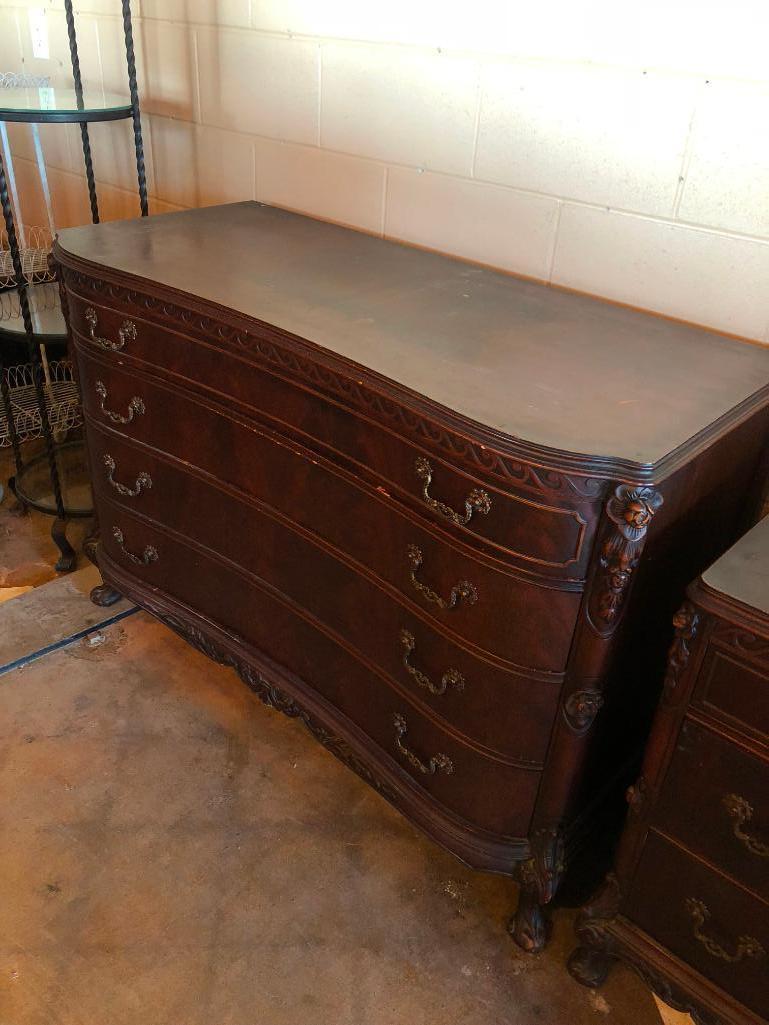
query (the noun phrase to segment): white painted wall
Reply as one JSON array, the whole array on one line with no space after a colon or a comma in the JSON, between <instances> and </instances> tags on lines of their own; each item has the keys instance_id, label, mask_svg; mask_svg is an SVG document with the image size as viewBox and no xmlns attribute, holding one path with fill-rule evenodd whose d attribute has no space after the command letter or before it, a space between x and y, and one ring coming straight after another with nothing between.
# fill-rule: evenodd
<instances>
[{"instance_id":1,"label":"white painted wall","mask_svg":"<svg viewBox=\"0 0 769 1025\"><path fill-rule=\"evenodd\" d=\"M384 5L357 0L133 0L153 211L255 198L769 343L769 4L764 0L583 0L541 0L524 4L513 0L389 0ZM0 69L68 77L69 61L62 0L48 0L51 60L32 58L27 8L38 4L0 0ZM126 90L118 0L76 1L84 78L89 86ZM94 156L106 217L135 216L130 128L124 124L93 127ZM60 224L88 220L78 129L44 132ZM21 178L34 189L27 129L13 132Z\"/></svg>"}]
</instances>

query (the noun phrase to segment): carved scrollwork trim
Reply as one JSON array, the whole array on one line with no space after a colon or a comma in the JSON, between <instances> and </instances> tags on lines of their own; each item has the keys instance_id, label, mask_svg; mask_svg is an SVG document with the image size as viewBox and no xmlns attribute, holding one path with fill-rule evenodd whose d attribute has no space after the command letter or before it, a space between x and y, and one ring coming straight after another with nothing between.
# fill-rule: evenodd
<instances>
[{"instance_id":1,"label":"carved scrollwork trim","mask_svg":"<svg viewBox=\"0 0 769 1025\"><path fill-rule=\"evenodd\" d=\"M589 605L591 621L600 633L611 633L619 621L634 571L637 567L644 546L649 525L663 503L663 496L652 487L633 487L623 484L617 487L606 504L606 515L612 526L601 545L597 577L592 586Z\"/></svg>"},{"instance_id":2,"label":"carved scrollwork trim","mask_svg":"<svg viewBox=\"0 0 769 1025\"><path fill-rule=\"evenodd\" d=\"M607 926L619 913L621 901L621 891L619 881L615 873L611 872L606 877L603 883L596 893L580 911L575 924L575 931L581 943L597 949L611 950L611 946Z\"/></svg>"},{"instance_id":3,"label":"carved scrollwork trim","mask_svg":"<svg viewBox=\"0 0 769 1025\"><path fill-rule=\"evenodd\" d=\"M670 705L675 704L680 695L680 682L689 660L691 652L691 646L696 637L699 626L700 618L698 611L692 603L686 601L673 618L673 623L675 630L675 635L669 650L667 668L663 688L663 701Z\"/></svg>"},{"instance_id":4,"label":"carved scrollwork trim","mask_svg":"<svg viewBox=\"0 0 769 1025\"><path fill-rule=\"evenodd\" d=\"M585 734L590 728L604 703L604 699L601 693L595 690L586 689L573 692L567 698L562 708L563 717L572 732L580 736Z\"/></svg>"},{"instance_id":5,"label":"carved scrollwork trim","mask_svg":"<svg viewBox=\"0 0 769 1025\"><path fill-rule=\"evenodd\" d=\"M538 899L541 904L549 903L553 899L565 870L565 846L563 832L560 826L551 826L534 829L530 837L531 857L520 863L518 871L521 884L524 888L536 890Z\"/></svg>"},{"instance_id":6,"label":"carved scrollwork trim","mask_svg":"<svg viewBox=\"0 0 769 1025\"><path fill-rule=\"evenodd\" d=\"M226 345L243 350L256 360L273 366L326 391L383 422L392 424L415 440L496 477L507 484L562 498L572 497L586 501L595 501L604 495L606 481L599 477L555 471L493 450L445 428L423 414L414 411L344 374L338 374L322 364L273 342L266 327L261 327L259 335L224 323L190 309L101 280L68 268L64 272L66 283L78 290L148 312L174 329L181 327L196 333L210 341L219 340Z\"/></svg>"},{"instance_id":7,"label":"carved scrollwork trim","mask_svg":"<svg viewBox=\"0 0 769 1025\"><path fill-rule=\"evenodd\" d=\"M728 623L715 620L713 631L710 638L713 642L717 642L734 650L754 660L769 660L769 639Z\"/></svg>"}]
</instances>

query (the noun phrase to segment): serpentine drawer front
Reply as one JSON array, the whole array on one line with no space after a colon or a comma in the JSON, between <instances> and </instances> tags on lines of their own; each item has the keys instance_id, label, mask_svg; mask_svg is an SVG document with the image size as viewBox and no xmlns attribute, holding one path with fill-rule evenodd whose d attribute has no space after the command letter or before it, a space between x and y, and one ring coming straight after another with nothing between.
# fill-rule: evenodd
<instances>
[{"instance_id":1,"label":"serpentine drawer front","mask_svg":"<svg viewBox=\"0 0 769 1025\"><path fill-rule=\"evenodd\" d=\"M541 950L547 935L546 909L574 852L627 787L627 768L644 743L674 610L689 579L731 544L751 502L769 426L769 352L728 339L248 202L62 232L55 248L83 401L99 531L95 547L104 582L92 595L101 604L124 592L211 656L234 667L262 700L292 716L435 840L473 867L517 876L522 888L511 934L526 950Z\"/></svg>"},{"instance_id":2,"label":"serpentine drawer front","mask_svg":"<svg viewBox=\"0 0 769 1025\"><path fill-rule=\"evenodd\" d=\"M662 695L639 778L629 791L630 810L613 874L579 917L577 929L582 944L569 961L573 976L593 986L604 979L610 958L623 958L640 972L667 1002L692 1014L696 1022L763 1025L769 1020L769 750L763 722L769 684L769 518L764 518L689 588L689 597L678 611Z\"/></svg>"},{"instance_id":3,"label":"serpentine drawer front","mask_svg":"<svg viewBox=\"0 0 769 1025\"><path fill-rule=\"evenodd\" d=\"M462 473L441 454L427 454L418 433L403 438L361 417L361 412L340 407L339 396L320 397L315 391L259 369L234 352L211 348L209 341L163 329L148 320L127 320L127 315L71 296L72 324L80 355L85 405L100 403L103 419L134 397L135 382L132 367L151 376L143 379L145 420L132 422L131 436L155 441L162 436L172 452L185 447L184 429L190 415L200 419L206 410L189 406L179 388L223 403L229 412L237 400L246 419L267 419L281 432L289 432L306 446L323 447L328 458L369 476L382 491L397 493L422 517L468 544L483 546L496 558L510 559L533 573L582 580L596 521L586 497L596 499L597 482L561 481L552 493L539 485L545 471L524 463L498 463L488 450L467 448L466 458L472 473ZM98 323L119 348L97 344L83 328L87 311L96 311ZM132 323L130 344L121 345L122 324ZM160 407L164 411L159 423L151 414ZM157 373L162 371L162 387L158 387ZM198 373L191 374L191 357Z\"/></svg>"},{"instance_id":4,"label":"serpentine drawer front","mask_svg":"<svg viewBox=\"0 0 769 1025\"><path fill-rule=\"evenodd\" d=\"M422 703L473 740L499 753L542 768L559 694L561 677L509 669L503 662L468 651L459 638L447 636L402 578L400 589L379 586L362 570L282 518L213 486L183 468L160 459L147 450L132 449L94 428L91 433L91 450L94 462L94 487L98 497L120 502L129 511L168 527L289 596L316 619L343 636L388 675L401 692ZM350 632L349 625L364 616L369 630ZM490 703L500 708L498 718L487 716ZM403 558L403 549L395 549L394 556Z\"/></svg>"}]
</instances>

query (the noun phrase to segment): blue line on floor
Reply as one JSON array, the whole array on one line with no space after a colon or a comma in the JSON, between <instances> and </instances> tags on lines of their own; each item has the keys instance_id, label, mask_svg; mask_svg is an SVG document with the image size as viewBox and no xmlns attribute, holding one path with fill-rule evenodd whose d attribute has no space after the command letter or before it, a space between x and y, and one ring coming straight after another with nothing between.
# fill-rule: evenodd
<instances>
[{"instance_id":1,"label":"blue line on floor","mask_svg":"<svg viewBox=\"0 0 769 1025\"><path fill-rule=\"evenodd\" d=\"M104 628L108 627L141 610L137 606L116 614L111 617L66 637L35 652L30 653L0 667L0 676L26 665L40 658Z\"/></svg>"}]
</instances>

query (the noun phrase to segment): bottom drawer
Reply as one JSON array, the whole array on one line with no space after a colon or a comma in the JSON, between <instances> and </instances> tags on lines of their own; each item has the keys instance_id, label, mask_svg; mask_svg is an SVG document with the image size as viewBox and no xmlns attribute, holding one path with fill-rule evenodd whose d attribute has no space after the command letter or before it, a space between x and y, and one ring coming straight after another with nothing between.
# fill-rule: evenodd
<instances>
[{"instance_id":1,"label":"bottom drawer","mask_svg":"<svg viewBox=\"0 0 769 1025\"><path fill-rule=\"evenodd\" d=\"M720 875L681 848L650 832L630 892L623 899L624 914L675 955L751 1009L769 1019L769 907Z\"/></svg>"},{"instance_id":2,"label":"bottom drawer","mask_svg":"<svg viewBox=\"0 0 769 1025\"><path fill-rule=\"evenodd\" d=\"M352 653L343 641L280 592L243 575L236 566L202 551L155 525L151 525L107 501L101 501L99 510L103 551L123 569L182 602L260 650L316 690L358 726L429 794L469 823L499 837L524 838L527 834L541 773L513 766L483 755L398 698L375 668Z\"/></svg>"}]
</instances>

